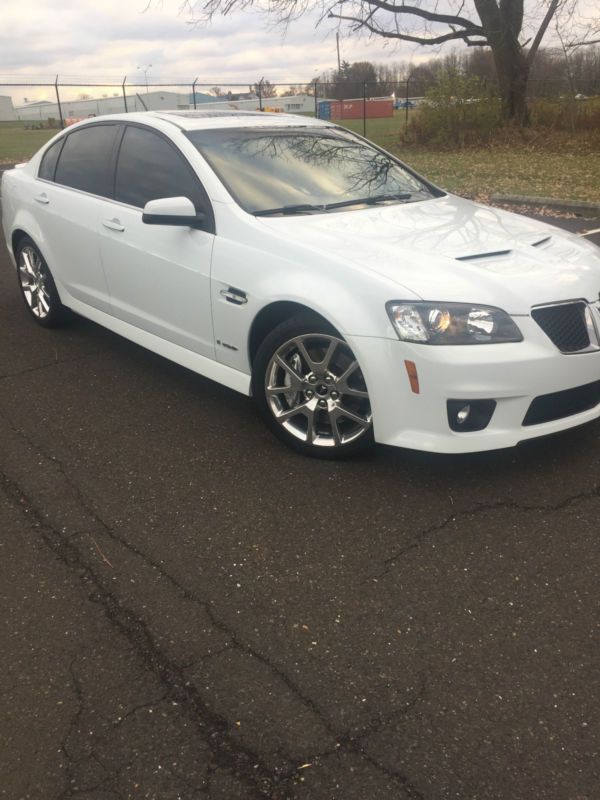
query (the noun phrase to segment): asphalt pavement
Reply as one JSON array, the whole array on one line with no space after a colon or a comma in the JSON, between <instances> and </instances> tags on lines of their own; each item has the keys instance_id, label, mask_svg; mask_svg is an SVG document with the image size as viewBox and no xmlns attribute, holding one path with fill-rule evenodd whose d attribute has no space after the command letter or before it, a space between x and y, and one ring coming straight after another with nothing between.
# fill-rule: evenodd
<instances>
[{"instance_id":1,"label":"asphalt pavement","mask_svg":"<svg viewBox=\"0 0 600 800\"><path fill-rule=\"evenodd\" d=\"M442 457L380 447L346 464L308 460L285 449L259 422L251 401L76 317L61 331L42 330L30 320L18 295L15 276L2 249L0 269L0 797L10 800L203 800L451 800L595 800L600 797L599 726L599 606L600 422L511 450L474 456Z\"/></svg>"}]
</instances>

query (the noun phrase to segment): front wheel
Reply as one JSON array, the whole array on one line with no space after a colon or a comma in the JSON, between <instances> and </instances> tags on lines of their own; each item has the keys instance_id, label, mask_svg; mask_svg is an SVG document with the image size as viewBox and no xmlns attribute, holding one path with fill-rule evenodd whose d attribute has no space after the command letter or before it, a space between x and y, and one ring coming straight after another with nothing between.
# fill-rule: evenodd
<instances>
[{"instance_id":1,"label":"front wheel","mask_svg":"<svg viewBox=\"0 0 600 800\"><path fill-rule=\"evenodd\" d=\"M272 431L288 445L307 455L324 458L339 458L352 455L372 444L373 440L371 409L367 387L358 362L351 349L338 333L320 318L309 314L301 314L277 326L265 339L258 350L253 367L253 394L263 417Z\"/></svg>"}]
</instances>

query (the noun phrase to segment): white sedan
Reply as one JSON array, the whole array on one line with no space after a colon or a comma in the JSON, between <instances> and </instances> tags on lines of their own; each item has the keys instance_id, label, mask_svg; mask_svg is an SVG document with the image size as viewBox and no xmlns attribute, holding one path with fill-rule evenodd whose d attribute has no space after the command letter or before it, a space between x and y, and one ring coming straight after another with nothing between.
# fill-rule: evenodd
<instances>
[{"instance_id":1,"label":"white sedan","mask_svg":"<svg viewBox=\"0 0 600 800\"><path fill-rule=\"evenodd\" d=\"M108 116L84 122L59 133L26 164L4 173L2 184L3 228L26 307L39 325L56 326L70 309L151 350L242 393L252 394L266 423L284 442L309 455L341 457L375 442L448 454L499 448L584 423L600 416L600 250L589 242L549 226L452 196L432 185L386 152L335 124L295 116L240 112L172 112Z\"/></svg>"}]
</instances>

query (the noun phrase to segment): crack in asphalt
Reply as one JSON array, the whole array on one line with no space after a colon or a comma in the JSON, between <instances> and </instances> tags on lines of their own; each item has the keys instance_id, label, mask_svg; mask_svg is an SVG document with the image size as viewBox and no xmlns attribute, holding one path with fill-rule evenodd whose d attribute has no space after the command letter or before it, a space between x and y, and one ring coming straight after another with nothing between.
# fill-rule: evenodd
<instances>
[{"instance_id":1,"label":"crack in asphalt","mask_svg":"<svg viewBox=\"0 0 600 800\"><path fill-rule=\"evenodd\" d=\"M162 564L119 535L99 514L78 484L74 482L59 458L46 452L24 431L16 427L7 415L3 414L13 432L44 458L55 465L74 494L83 511L113 540L158 572L177 592L181 598L199 605L205 612L213 627L228 638L229 646L249 655L268 669L319 721L336 742L336 748L304 756L302 760L317 762L344 752L353 753L400 785L408 797L421 800L423 796L400 771L389 769L366 750L365 740L385 724L410 712L423 697L424 687L402 708L385 717L377 716L358 731L340 732L327 717L323 709L279 666L242 639L237 632L220 619L210 601L184 585ZM288 764L270 770L250 748L240 747L241 755L237 752L237 746L227 735L228 721L207 707L198 692L185 681L185 667L172 662L158 648L144 622L130 610L119 608L120 601L100 586L100 579L83 560L75 545L51 526L38 510L37 515L40 526L50 530L77 554L78 566L89 571L90 580L99 587L98 598L111 622L128 638L135 632L138 652L143 655L146 664L157 672L167 687L169 696L178 696L187 707L215 722L219 746L213 741L217 756L223 750L227 766L241 776L250 776L250 784L258 797L287 797L285 787L299 775L298 760L286 757ZM576 503L600 498L600 485L567 497L556 503L530 504L507 501L480 504L452 514L418 532L411 542L383 560L386 569L362 582L377 580L391 572L400 558L421 546L425 541L461 520L498 510L512 510L520 513L560 511Z\"/></svg>"},{"instance_id":2,"label":"crack in asphalt","mask_svg":"<svg viewBox=\"0 0 600 800\"><path fill-rule=\"evenodd\" d=\"M324 713L281 668L247 643L242 641L234 630L228 627L216 614L210 602L182 584L160 563L122 537L97 513L83 493L81 489L68 475L62 462L58 457L48 454L22 430L16 427L8 416L3 414L14 433L23 439L45 459L54 463L58 468L68 485L74 492L82 508L102 529L110 538L141 559L155 570L173 586L182 598L198 605L204 610L215 629L226 636L235 648L250 655L265 666L311 711L322 721L324 721ZM330 734L337 736L338 732L327 723L326 728Z\"/></svg>"},{"instance_id":3,"label":"crack in asphalt","mask_svg":"<svg viewBox=\"0 0 600 800\"><path fill-rule=\"evenodd\" d=\"M305 758L306 763L312 761L319 763L327 758L341 754L345 751L360 755L365 761L392 780L400 783L406 795L409 800L425 800L425 796L399 771L390 769L369 753L362 744L363 740L376 733L381 727L405 716L424 698L426 690L426 683L422 680L419 691L401 708L386 715L378 715L357 731L352 733L349 732L339 737L335 749L315 754Z\"/></svg>"},{"instance_id":4,"label":"crack in asphalt","mask_svg":"<svg viewBox=\"0 0 600 800\"><path fill-rule=\"evenodd\" d=\"M165 654L154 639L144 620L123 604L120 599L105 587L101 578L84 559L75 544L48 521L20 486L0 470L0 483L6 496L24 514L34 521L43 541L69 570L77 570L90 601L100 605L109 623L119 631L134 649L146 667L154 673L165 690L165 695L173 699L184 708L207 743L216 764L232 771L252 792L247 797L289 800L291 785L299 772L298 764L283 764L272 769L265 764L258 753L231 735L228 720L210 708L196 688L186 679L185 670ZM410 800L423 800L423 796L402 773L385 766L364 749L361 741L375 730L376 719L356 734L338 734L311 699L307 698L308 705L325 727L335 735L338 745L334 751L327 751L310 756L315 762L329 755L347 752L357 755L391 780L397 782ZM65 800L76 790L70 787L74 779L72 764L80 760L73 757L66 742L78 723L83 709L83 695L78 679L71 668L72 681L78 702L77 710L61 745L67 761L67 785L61 797ZM279 669L264 658L260 658L292 688L296 685ZM254 652L236 637L231 641L246 652ZM416 698L401 711L407 712L417 702Z\"/></svg>"},{"instance_id":5,"label":"crack in asphalt","mask_svg":"<svg viewBox=\"0 0 600 800\"><path fill-rule=\"evenodd\" d=\"M240 638L238 634L217 616L211 603L180 583L164 566L124 539L103 520L92 506L81 489L69 476L60 458L47 453L24 431L16 427L5 412L4 417L12 431L44 458L56 465L67 484L73 491L81 507L108 536L156 570L174 587L182 598L197 604L204 610L213 627L227 637L233 647L255 659L269 670L318 720L339 745L333 752L338 754L345 751L358 755L375 768L400 785L410 800L422 800L421 794L404 774L387 768L365 750L361 743L366 736L374 732L374 720L357 734L337 730L324 711L283 669ZM221 739L225 734L222 726L228 727L227 721L208 708L195 688L185 680L185 667L169 660L154 641L144 621L129 610L123 610L119 600L101 586L101 580L84 560L68 535L55 529L16 483L0 470L0 478L6 487L10 487L18 507L25 513L24 503L18 501L17 494L26 499L26 504L43 530L46 543L64 560L62 546L68 553L74 564L85 570L94 586L98 586L100 602L108 618L130 641L128 625L131 621L140 636L135 649L144 656L144 662L165 680L171 696L175 695L217 722ZM256 796L274 798L285 797L279 794L263 794L261 786L288 783L298 775L298 764L276 768L271 775L256 753L248 749L242 748L246 762L253 761L252 767L247 762L243 764L245 771L251 770L251 783L260 793ZM331 753L326 751L311 756L316 760ZM401 709L398 713L407 712L415 703L409 703L409 708ZM231 739L225 751L231 756ZM159 656L156 661L152 654L155 649ZM235 766L235 758L231 759L230 767Z\"/></svg>"},{"instance_id":6,"label":"crack in asphalt","mask_svg":"<svg viewBox=\"0 0 600 800\"><path fill-rule=\"evenodd\" d=\"M39 510L18 484L11 480L4 472L0 471L0 481L6 497L18 508L34 520L44 542L69 570L76 569L90 601L100 605L106 618L124 637L135 650L145 666L154 673L170 698L178 702L189 712L196 727L207 743L215 760L235 773L248 787L254 797L281 800L285 797L277 787L279 780L278 770L269 770L256 752L230 736L228 721L207 706L197 689L187 681L182 669L164 653L154 640L145 622L122 604L118 597L104 587L102 580L85 561L77 547L47 521ZM80 685L72 671L73 684L78 701L78 710L68 732L76 725L82 711L82 698ZM71 763L71 755L63 742L63 751Z\"/></svg>"},{"instance_id":7,"label":"crack in asphalt","mask_svg":"<svg viewBox=\"0 0 600 800\"><path fill-rule=\"evenodd\" d=\"M10 373L0 374L0 381L48 369L58 365L77 362L93 356L98 355L99 351L94 351L71 358L59 359L58 358L51 362Z\"/></svg>"},{"instance_id":8,"label":"crack in asphalt","mask_svg":"<svg viewBox=\"0 0 600 800\"><path fill-rule=\"evenodd\" d=\"M60 459L47 453L21 429L16 428L7 415L3 415L14 432L22 438L43 457L56 465L70 488L74 491L81 506L109 537L140 558L155 570L173 586L183 599L196 603L204 610L213 626L228 638L232 646L254 658L265 666L313 713L323 722L327 730L333 736L339 739L340 733L327 721L323 710L310 698L300 688L280 667L239 637L236 631L231 628L216 615L211 602L179 582L161 563L156 561L130 542L119 535L97 512L91 505L79 486L68 475ZM228 648L224 647L209 656L214 656Z\"/></svg>"},{"instance_id":9,"label":"crack in asphalt","mask_svg":"<svg viewBox=\"0 0 600 800\"><path fill-rule=\"evenodd\" d=\"M127 712L120 716L115 720L112 721L113 728L119 726L136 713L144 709L156 707L166 700L168 699L168 693L165 693L158 698L144 703L138 704Z\"/></svg>"},{"instance_id":10,"label":"crack in asphalt","mask_svg":"<svg viewBox=\"0 0 600 800\"><path fill-rule=\"evenodd\" d=\"M391 572L399 559L408 553L421 547L429 538L462 519L476 516L497 510L515 511L520 513L539 512L555 512L563 510L578 502L600 498L600 485L567 497L557 503L539 504L525 504L514 501L498 501L494 503L482 503L461 511L455 512L437 523L431 525L416 534L411 542L383 560L386 568L362 581L360 585L381 579Z\"/></svg>"},{"instance_id":11,"label":"crack in asphalt","mask_svg":"<svg viewBox=\"0 0 600 800\"><path fill-rule=\"evenodd\" d=\"M75 758L71 752L69 747L68 742L72 734L77 731L84 707L84 699L81 685L74 670L74 661L71 661L69 668L71 683L76 699L76 711L70 722L66 732L61 742L59 750L61 750L65 758L65 787L63 791L59 796L59 800L65 800L77 790L73 765L82 759Z\"/></svg>"}]
</instances>

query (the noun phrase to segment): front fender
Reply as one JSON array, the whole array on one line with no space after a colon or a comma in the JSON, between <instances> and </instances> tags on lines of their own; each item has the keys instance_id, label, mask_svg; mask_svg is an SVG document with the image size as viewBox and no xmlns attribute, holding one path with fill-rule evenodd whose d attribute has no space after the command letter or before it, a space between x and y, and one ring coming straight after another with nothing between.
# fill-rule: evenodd
<instances>
[{"instance_id":1,"label":"front fender","mask_svg":"<svg viewBox=\"0 0 600 800\"><path fill-rule=\"evenodd\" d=\"M286 252L284 247L277 248L242 245L232 238L217 235L213 251L211 287L214 333L218 361L248 374L251 370L248 348L250 333L254 320L269 305L280 302L293 303L307 308L323 317L344 336L361 336L397 339L385 309L385 302L398 296L398 286L375 273L364 271L332 254L319 258L312 252L303 252L294 247L293 255ZM243 302L236 304L227 300L231 289L243 296Z\"/></svg>"}]
</instances>

